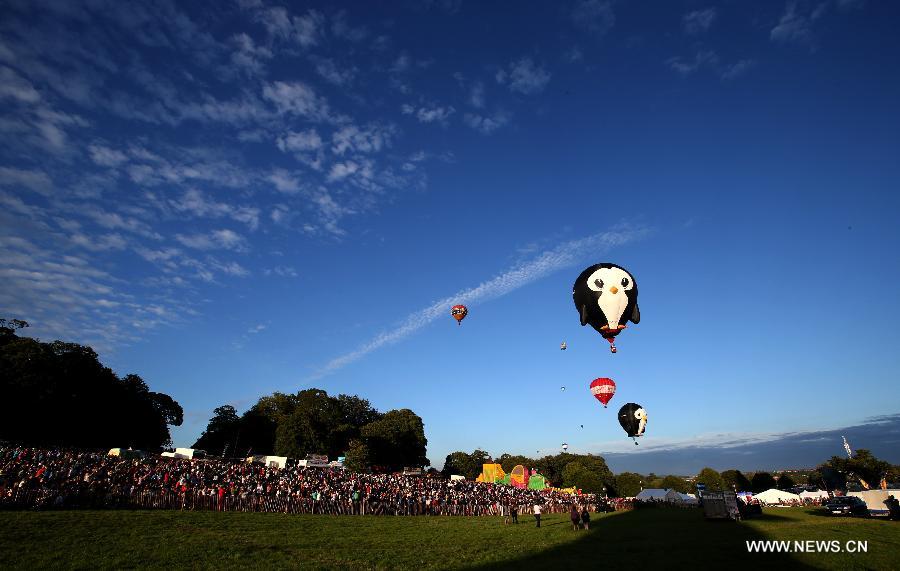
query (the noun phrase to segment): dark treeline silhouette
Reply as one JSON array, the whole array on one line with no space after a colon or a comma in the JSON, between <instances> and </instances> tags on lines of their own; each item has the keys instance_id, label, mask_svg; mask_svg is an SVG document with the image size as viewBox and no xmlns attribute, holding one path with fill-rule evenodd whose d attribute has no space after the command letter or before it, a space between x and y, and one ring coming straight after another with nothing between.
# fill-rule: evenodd
<instances>
[{"instance_id":1,"label":"dark treeline silhouette","mask_svg":"<svg viewBox=\"0 0 900 571\"><path fill-rule=\"evenodd\" d=\"M121 378L100 362L97 353L90 347L61 341L45 342L16 335L16 331L28 326L26 322L14 319L0 319L0 393L3 399L3 411L0 415L0 439L38 446L68 446L88 448L130 447L146 450L157 450L172 443L168 426L182 424L183 414L181 406L167 394L152 392L140 376L131 374Z\"/></svg>"},{"instance_id":2,"label":"dark treeline silhouette","mask_svg":"<svg viewBox=\"0 0 900 571\"><path fill-rule=\"evenodd\" d=\"M271 454L303 460L307 454L322 454L331 457L346 456L345 465L353 471L382 470L398 470L404 467L422 467L430 464L424 453L427 445L422 419L409 409L394 410L384 413L375 410L368 401L354 395L329 396L324 390L311 388L292 394L276 393L263 397L240 417L232 405L224 405L215 409L207 427L193 446L215 455L234 457L256 454Z\"/></svg>"}]
</instances>

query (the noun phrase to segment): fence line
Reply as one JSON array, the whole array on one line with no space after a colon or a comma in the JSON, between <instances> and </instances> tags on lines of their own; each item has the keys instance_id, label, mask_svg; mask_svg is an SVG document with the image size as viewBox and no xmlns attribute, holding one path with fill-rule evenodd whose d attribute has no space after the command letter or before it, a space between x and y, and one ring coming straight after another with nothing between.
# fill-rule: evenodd
<instances>
[{"instance_id":1,"label":"fence line","mask_svg":"<svg viewBox=\"0 0 900 571\"><path fill-rule=\"evenodd\" d=\"M74 494L62 494L55 490L16 490L0 498L0 509L35 510L70 509L151 509L302 514L420 516L495 516L501 513L499 503L480 504L476 503L405 499L391 500L364 498L357 500L320 499L250 494L219 496L215 493L156 491L138 491L122 493L108 493L85 492ZM541 506L543 513L561 513L570 511L570 503L553 503ZM532 505L519 505L519 514L524 517L531 513ZM581 504L574 496L571 503L584 505L592 512L598 511L595 503ZM630 505L616 505L615 509L630 509Z\"/></svg>"}]
</instances>

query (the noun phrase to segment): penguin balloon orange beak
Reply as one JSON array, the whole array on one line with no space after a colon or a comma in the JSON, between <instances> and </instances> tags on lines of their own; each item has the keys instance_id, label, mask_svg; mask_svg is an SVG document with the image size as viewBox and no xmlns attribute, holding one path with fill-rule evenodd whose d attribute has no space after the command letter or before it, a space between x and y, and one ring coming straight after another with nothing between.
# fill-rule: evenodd
<instances>
[{"instance_id":1,"label":"penguin balloon orange beak","mask_svg":"<svg viewBox=\"0 0 900 571\"><path fill-rule=\"evenodd\" d=\"M609 290L612 294L615 294L619 291L617 287L616 286L612 286Z\"/></svg>"}]
</instances>

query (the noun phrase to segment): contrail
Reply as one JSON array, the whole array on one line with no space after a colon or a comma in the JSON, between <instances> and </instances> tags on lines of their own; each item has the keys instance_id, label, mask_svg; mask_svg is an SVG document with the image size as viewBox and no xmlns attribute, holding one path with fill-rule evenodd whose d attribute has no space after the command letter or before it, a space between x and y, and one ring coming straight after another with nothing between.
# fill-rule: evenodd
<instances>
[{"instance_id":1,"label":"contrail","mask_svg":"<svg viewBox=\"0 0 900 571\"><path fill-rule=\"evenodd\" d=\"M380 348L397 342L446 314L450 306L457 304L469 304L498 298L564 268L574 265L589 254L596 255L602 254L613 248L643 237L650 232L645 228L620 227L616 229L565 242L474 287L463 290L439 300L405 318L396 329L382 332L352 351L333 359L311 375L307 380L316 380L330 374Z\"/></svg>"}]
</instances>

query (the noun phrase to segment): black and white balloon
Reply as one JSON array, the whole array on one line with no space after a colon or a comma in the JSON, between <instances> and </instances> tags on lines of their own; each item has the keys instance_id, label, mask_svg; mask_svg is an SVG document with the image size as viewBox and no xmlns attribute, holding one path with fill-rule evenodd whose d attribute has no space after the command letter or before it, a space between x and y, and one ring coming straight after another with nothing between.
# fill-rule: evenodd
<instances>
[{"instance_id":1,"label":"black and white balloon","mask_svg":"<svg viewBox=\"0 0 900 571\"><path fill-rule=\"evenodd\" d=\"M641 405L634 403L627 403L619 409L618 418L620 424L629 437L635 438L643 435L645 431L647 423L647 413Z\"/></svg>"},{"instance_id":2,"label":"black and white balloon","mask_svg":"<svg viewBox=\"0 0 900 571\"><path fill-rule=\"evenodd\" d=\"M638 304L638 287L632 274L623 267L610 263L599 263L586 268L577 278L573 287L573 300L579 315L581 325L590 325L610 343L612 352L616 352L613 339L625 328L628 320L635 324L640 322L640 312Z\"/></svg>"}]
</instances>

